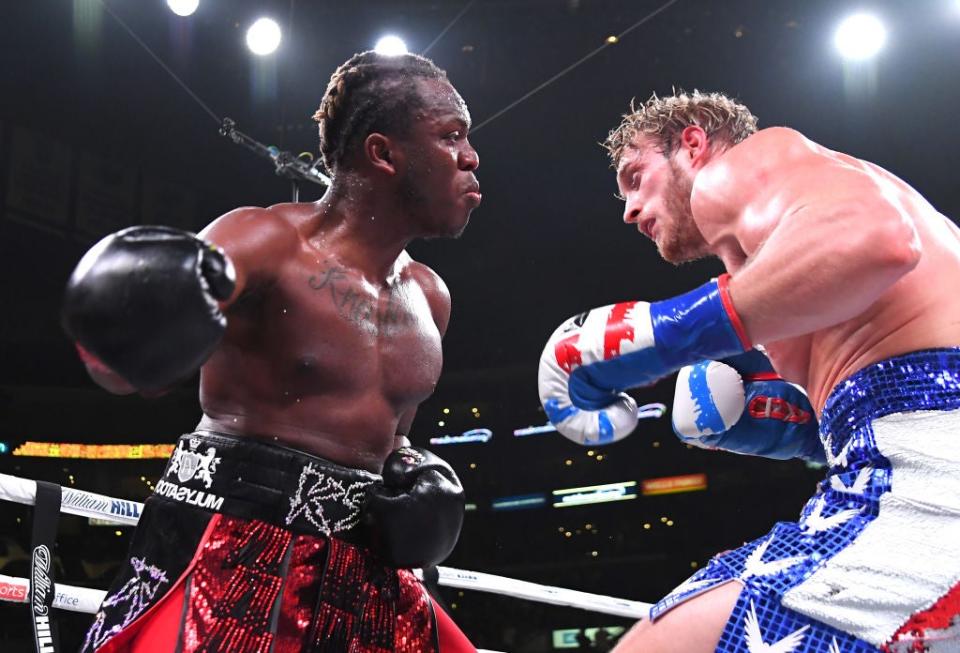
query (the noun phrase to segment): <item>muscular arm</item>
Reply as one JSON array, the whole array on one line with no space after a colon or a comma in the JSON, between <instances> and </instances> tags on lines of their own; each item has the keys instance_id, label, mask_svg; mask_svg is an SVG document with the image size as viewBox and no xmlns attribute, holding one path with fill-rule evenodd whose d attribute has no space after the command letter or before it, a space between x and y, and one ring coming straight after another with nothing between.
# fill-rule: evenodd
<instances>
[{"instance_id":1,"label":"muscular arm","mask_svg":"<svg viewBox=\"0 0 960 653\"><path fill-rule=\"evenodd\" d=\"M288 221L270 209L254 207L236 209L221 216L200 232L199 236L221 247L233 262L236 274L236 287L230 298L221 304L221 308L226 309L236 301L248 288L269 275L271 266L289 256L298 243L296 228Z\"/></svg>"},{"instance_id":2,"label":"muscular arm","mask_svg":"<svg viewBox=\"0 0 960 653\"><path fill-rule=\"evenodd\" d=\"M813 144L792 130L771 129L758 133L708 166L704 187L697 185L698 200L711 216L724 212L736 214L734 236L747 257L744 266L734 273L730 286L731 298L752 342L762 344L805 334L849 320L866 310L882 293L918 263L921 243L913 221L886 186L887 182L853 158L842 158Z\"/></svg>"}]
</instances>

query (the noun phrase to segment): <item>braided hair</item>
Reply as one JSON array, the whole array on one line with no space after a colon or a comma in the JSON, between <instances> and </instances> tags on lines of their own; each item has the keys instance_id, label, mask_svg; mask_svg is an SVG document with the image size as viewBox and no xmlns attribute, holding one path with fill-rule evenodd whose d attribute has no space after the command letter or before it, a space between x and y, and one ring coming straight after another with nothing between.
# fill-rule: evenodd
<instances>
[{"instance_id":1,"label":"braided hair","mask_svg":"<svg viewBox=\"0 0 960 653\"><path fill-rule=\"evenodd\" d=\"M320 151L328 171L335 173L355 147L370 133L377 132L404 134L410 128L414 114L425 105L413 78L447 81L446 73L427 58L414 54L387 56L370 51L353 55L332 74L320 106L312 118L319 123Z\"/></svg>"}]
</instances>

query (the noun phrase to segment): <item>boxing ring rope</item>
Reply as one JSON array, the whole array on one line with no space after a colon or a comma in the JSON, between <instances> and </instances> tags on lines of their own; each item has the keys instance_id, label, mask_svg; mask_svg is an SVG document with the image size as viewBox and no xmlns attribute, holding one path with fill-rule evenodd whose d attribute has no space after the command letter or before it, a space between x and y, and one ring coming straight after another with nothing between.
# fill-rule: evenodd
<instances>
[{"instance_id":1,"label":"boxing ring rope","mask_svg":"<svg viewBox=\"0 0 960 653\"><path fill-rule=\"evenodd\" d=\"M639 619L646 617L651 604L619 598L538 584L490 574L447 567L438 567L438 583L443 586L498 594L561 606L577 608L600 613ZM121 525L136 525L143 508L141 503L61 486L61 512L83 517L94 518ZM96 613L104 597L105 591L56 583L53 607L77 612ZM5 474L0 474L0 500L34 506L36 498L36 481ZM7 592L0 595L0 600L27 603L29 599L29 579L0 575L0 583L22 588L22 592Z\"/></svg>"}]
</instances>

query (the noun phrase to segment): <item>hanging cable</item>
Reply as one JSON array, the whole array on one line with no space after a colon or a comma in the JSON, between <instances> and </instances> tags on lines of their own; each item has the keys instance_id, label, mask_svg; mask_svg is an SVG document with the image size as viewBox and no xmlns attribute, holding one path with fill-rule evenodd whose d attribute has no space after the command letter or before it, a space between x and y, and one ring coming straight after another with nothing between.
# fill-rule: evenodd
<instances>
[{"instance_id":1,"label":"hanging cable","mask_svg":"<svg viewBox=\"0 0 960 653\"><path fill-rule=\"evenodd\" d=\"M429 52L441 39L464 14L475 4L476 0L470 0L450 22L446 26L437 36L421 53L422 56L426 56Z\"/></svg>"},{"instance_id":2,"label":"hanging cable","mask_svg":"<svg viewBox=\"0 0 960 653\"><path fill-rule=\"evenodd\" d=\"M472 127L471 133L475 133L483 127L534 95L587 61L612 44L608 41L548 79L502 109ZM616 36L616 42L677 2L679 0L670 0L633 24Z\"/></svg>"},{"instance_id":3,"label":"hanging cable","mask_svg":"<svg viewBox=\"0 0 960 653\"><path fill-rule=\"evenodd\" d=\"M139 38L135 32L116 14L104 0L98 0L108 14L150 55L181 87L184 91L200 105L207 114L209 114L218 125L222 124L222 119L181 80L165 63L159 56L155 54L147 44Z\"/></svg>"}]
</instances>

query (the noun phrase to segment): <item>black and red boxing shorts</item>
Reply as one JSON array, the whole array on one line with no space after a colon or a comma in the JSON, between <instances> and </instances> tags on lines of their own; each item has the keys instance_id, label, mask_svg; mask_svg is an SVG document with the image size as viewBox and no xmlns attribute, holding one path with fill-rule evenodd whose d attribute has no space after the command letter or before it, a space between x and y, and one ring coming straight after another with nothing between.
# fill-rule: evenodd
<instances>
[{"instance_id":1,"label":"black and red boxing shorts","mask_svg":"<svg viewBox=\"0 0 960 653\"><path fill-rule=\"evenodd\" d=\"M477 650L435 602L411 571L393 568L367 549L360 514L367 486L381 481L379 476L275 445L211 432L200 432L182 436L152 496L148 498L124 567L109 590L84 641L82 652L183 653L205 652L254 653L336 652L375 653L457 653Z\"/></svg>"}]
</instances>

